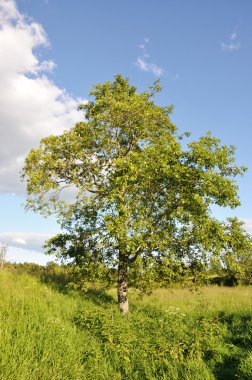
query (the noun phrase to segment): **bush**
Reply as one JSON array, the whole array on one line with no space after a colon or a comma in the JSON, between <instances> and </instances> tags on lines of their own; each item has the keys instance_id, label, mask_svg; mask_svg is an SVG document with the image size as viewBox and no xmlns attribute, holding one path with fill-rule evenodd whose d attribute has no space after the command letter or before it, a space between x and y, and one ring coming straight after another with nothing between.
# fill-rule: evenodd
<instances>
[{"instance_id":1,"label":"bush","mask_svg":"<svg viewBox=\"0 0 252 380\"><path fill-rule=\"evenodd\" d=\"M226 334L226 328L215 318L201 318L197 320L184 314L177 308L169 307L165 313L150 307L140 310L136 310L131 314L122 317L116 310L95 308L82 311L75 320L78 326L88 331L99 340L103 353L111 362L115 370L119 370L123 378L142 379L160 378L173 379L176 371L177 379L181 378L178 371L192 371L191 363L197 363L205 368L205 378L213 378L204 361L210 362L218 359L219 353L222 349L224 342L223 338Z\"/></svg>"}]
</instances>

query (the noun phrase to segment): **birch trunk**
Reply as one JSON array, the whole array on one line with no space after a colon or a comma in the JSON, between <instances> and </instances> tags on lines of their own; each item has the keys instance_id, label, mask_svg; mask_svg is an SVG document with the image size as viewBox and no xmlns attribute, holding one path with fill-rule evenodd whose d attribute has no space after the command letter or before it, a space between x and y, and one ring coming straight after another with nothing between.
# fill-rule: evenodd
<instances>
[{"instance_id":1,"label":"birch trunk","mask_svg":"<svg viewBox=\"0 0 252 380\"><path fill-rule=\"evenodd\" d=\"M128 302L128 263L126 258L121 254L119 254L118 275L118 290L117 288L118 294L118 303L119 309L122 314L126 314L127 313L129 309Z\"/></svg>"}]
</instances>

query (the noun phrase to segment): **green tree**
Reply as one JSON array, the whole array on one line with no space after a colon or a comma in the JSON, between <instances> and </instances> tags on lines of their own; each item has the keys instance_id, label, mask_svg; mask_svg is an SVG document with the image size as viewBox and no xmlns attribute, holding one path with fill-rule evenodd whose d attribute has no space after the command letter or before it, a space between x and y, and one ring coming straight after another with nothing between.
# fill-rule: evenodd
<instances>
[{"instance_id":1,"label":"green tree","mask_svg":"<svg viewBox=\"0 0 252 380\"><path fill-rule=\"evenodd\" d=\"M128 310L128 270L131 264L138 260L145 262L169 257L181 260L191 260L189 247L194 247L194 253L201 255L204 249L209 251L218 233L221 229L218 222L211 215L210 208L212 204L234 208L238 205L237 186L233 178L245 171L245 167L239 167L234 164L234 147L223 145L209 133L197 140L189 143L184 149L176 129L169 117L173 107L161 107L154 103L153 98L160 90L159 81L142 94L121 75L117 75L114 81L95 85L90 92L93 100L81 105L80 109L85 111L85 120L58 136L50 136L41 140L39 148L31 150L26 160L22 176L27 182L27 208L41 212L44 216L55 212L65 233L59 234L48 242L48 252L56 253L66 258L71 258L78 264L92 263L92 268L96 267L98 275L102 264L109 268L117 267L118 279L118 300L120 311L125 314ZM74 201L64 201L61 196L67 187L75 191Z\"/></svg>"},{"instance_id":2,"label":"green tree","mask_svg":"<svg viewBox=\"0 0 252 380\"><path fill-rule=\"evenodd\" d=\"M227 223L223 224L224 231L224 235L222 241L222 247L220 251L220 258L223 267L227 274L230 285L235 285L239 283L250 284L252 274L250 264L252 257L252 237L244 230L243 225L244 223L236 218L228 218Z\"/></svg>"}]
</instances>

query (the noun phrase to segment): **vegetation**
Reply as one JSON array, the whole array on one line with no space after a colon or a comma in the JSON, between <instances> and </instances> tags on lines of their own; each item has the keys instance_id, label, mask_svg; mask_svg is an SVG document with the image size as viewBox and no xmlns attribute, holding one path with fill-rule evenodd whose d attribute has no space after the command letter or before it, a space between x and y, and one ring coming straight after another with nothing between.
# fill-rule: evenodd
<instances>
[{"instance_id":1,"label":"vegetation","mask_svg":"<svg viewBox=\"0 0 252 380\"><path fill-rule=\"evenodd\" d=\"M95 290L82 293L65 287L63 273L51 264L41 277L42 268L34 267L33 276L24 273L28 267L32 274L31 265L8 266L0 274L0 379L7 380L43 380L112 379L143 380L147 379L198 380L216 379L223 380L248 380L252 378L252 287L225 287L209 286L196 291L178 288L171 290L158 289L150 296L139 299L138 294L131 290L131 312L123 316L117 311L116 288L105 292Z\"/></svg>"},{"instance_id":2,"label":"vegetation","mask_svg":"<svg viewBox=\"0 0 252 380\"><path fill-rule=\"evenodd\" d=\"M179 136L169 117L172 107L159 107L152 99L160 89L158 81L148 91L140 93L118 74L114 81L94 86L90 94L94 99L79 108L85 110L85 119L61 135L44 138L37 149L33 149L27 156L22 176L27 182L27 207L44 215L56 214L63 231L47 243L47 253L55 253L62 259L70 259L71 264L60 266L50 262L45 268L31 264L15 265L5 264L5 270L0 271L0 290L3 294L0 306L0 379L74 379L128 379L247 380L252 378L252 334L251 267L252 237L243 230L243 223L234 217L220 222L211 215L211 205L234 208L239 205L235 176L242 175L246 168L235 165L234 148L223 145L209 133L198 140L186 144L180 141L189 135ZM72 200L66 201L63 194L67 187L72 193ZM247 287L226 287L212 284L229 285L247 284ZM131 296L131 312L128 313L128 290ZM150 289L155 289L154 293L146 297Z\"/></svg>"},{"instance_id":3,"label":"vegetation","mask_svg":"<svg viewBox=\"0 0 252 380\"><path fill-rule=\"evenodd\" d=\"M198 140L182 144L176 128L170 120L171 107L161 107L154 103L153 98L160 89L158 81L147 91L140 93L121 76L117 74L114 81L94 86L90 94L93 100L79 107L85 110L85 121L80 122L60 136L50 136L42 140L39 148L31 150L24 166L23 177L27 182L27 207L46 215L55 212L64 232L50 240L47 247L49 253L56 253L63 258L72 259L85 273L89 271L93 277L107 278L113 268L117 270L118 300L120 311L125 314L128 310L128 294L129 272L137 287L138 280L150 286L156 275L156 266L161 274L170 276L172 268L190 264L194 271L194 276L206 266L210 258L217 258L230 271L243 276L237 265L243 254L251 251L251 238L244 231L240 222L234 218L222 223L213 217L210 210L211 205L235 207L239 205L235 176L243 174L246 168L235 165L234 147L223 145L209 133ZM76 192L73 202L66 202L60 196L67 187Z\"/></svg>"},{"instance_id":4,"label":"vegetation","mask_svg":"<svg viewBox=\"0 0 252 380\"><path fill-rule=\"evenodd\" d=\"M0 247L0 269L3 269L4 267L4 265L6 257L7 251L8 249L6 245L2 244Z\"/></svg>"}]
</instances>

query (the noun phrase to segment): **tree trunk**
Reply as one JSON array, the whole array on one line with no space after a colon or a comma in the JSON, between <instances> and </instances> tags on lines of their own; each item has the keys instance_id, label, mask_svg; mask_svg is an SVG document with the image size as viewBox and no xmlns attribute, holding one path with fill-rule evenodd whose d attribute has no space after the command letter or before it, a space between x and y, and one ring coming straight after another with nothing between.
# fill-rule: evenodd
<instances>
[{"instance_id":1,"label":"tree trunk","mask_svg":"<svg viewBox=\"0 0 252 380\"><path fill-rule=\"evenodd\" d=\"M119 256L118 273L118 287L117 292L118 290L118 304L121 314L125 314L127 313L129 309L128 302L128 261L126 257L124 257L120 252Z\"/></svg>"}]
</instances>

